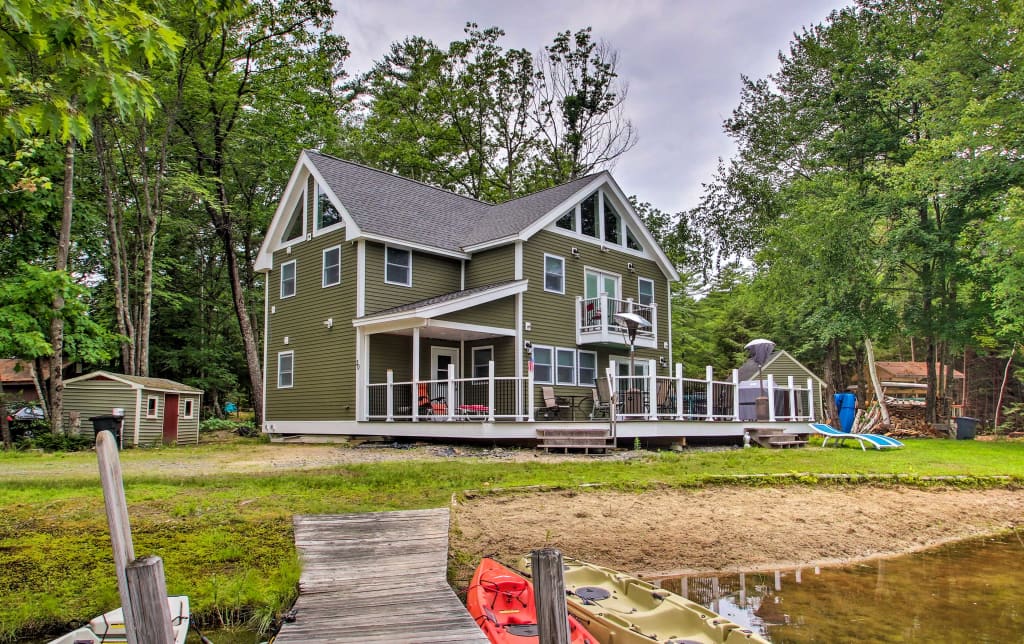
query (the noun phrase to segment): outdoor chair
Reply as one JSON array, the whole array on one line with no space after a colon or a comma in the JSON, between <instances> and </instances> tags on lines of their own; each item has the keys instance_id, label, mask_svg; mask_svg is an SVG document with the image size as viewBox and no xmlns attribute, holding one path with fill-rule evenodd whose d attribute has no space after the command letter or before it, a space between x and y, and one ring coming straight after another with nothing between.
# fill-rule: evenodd
<instances>
[{"instance_id":1,"label":"outdoor chair","mask_svg":"<svg viewBox=\"0 0 1024 644\"><path fill-rule=\"evenodd\" d=\"M542 386L542 397L544 401L544 405L538 409L538 414L543 415L543 418L550 419L559 417L563 409L569 409L568 405L564 404L564 400L557 397L554 393L553 387L549 386Z\"/></svg>"},{"instance_id":2,"label":"outdoor chair","mask_svg":"<svg viewBox=\"0 0 1024 644\"><path fill-rule=\"evenodd\" d=\"M843 431L832 428L831 426L819 423L812 423L808 425L819 435L824 437L822 444L823 448L827 444L829 440L834 440L837 445L846 440L856 440L860 446L862 450L866 451L866 446L870 445L880 450L887 448L901 448L905 446L901 441L890 437L876 434L861 434Z\"/></svg>"},{"instance_id":3,"label":"outdoor chair","mask_svg":"<svg viewBox=\"0 0 1024 644\"><path fill-rule=\"evenodd\" d=\"M602 400L598 387L592 388L593 404L590 416L591 419L597 418L598 416L609 417L610 411L610 401L606 399Z\"/></svg>"},{"instance_id":4,"label":"outdoor chair","mask_svg":"<svg viewBox=\"0 0 1024 644\"><path fill-rule=\"evenodd\" d=\"M594 405L591 415L592 419L599 414L603 414L606 418L610 415L612 406L610 388L608 380L600 376L597 380L597 385L594 391L593 389ZM621 402L617 402L616 406L616 412L620 414L622 406Z\"/></svg>"}]
</instances>

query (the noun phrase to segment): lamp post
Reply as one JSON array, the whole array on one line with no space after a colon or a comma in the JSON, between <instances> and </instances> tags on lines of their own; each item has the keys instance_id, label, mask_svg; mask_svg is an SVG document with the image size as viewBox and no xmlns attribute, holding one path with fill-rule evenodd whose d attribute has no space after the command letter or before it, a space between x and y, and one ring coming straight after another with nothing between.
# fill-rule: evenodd
<instances>
[{"instance_id":1,"label":"lamp post","mask_svg":"<svg viewBox=\"0 0 1024 644\"><path fill-rule=\"evenodd\" d=\"M764 365L768 360L775 348L775 343L766 339L756 339L747 343L744 348L746 349L751 358L758 366L758 374L759 390L760 394L755 403L756 417L757 421L768 420L769 416L768 409L768 400L765 395L762 374L762 370Z\"/></svg>"},{"instance_id":2,"label":"lamp post","mask_svg":"<svg viewBox=\"0 0 1024 644\"><path fill-rule=\"evenodd\" d=\"M633 379L634 375L635 341L638 330L642 327L651 327L651 323L636 313L628 312L620 312L613 315L614 320L621 326L625 328L624 336L627 340L629 345L629 390L627 394L636 390ZM632 408L636 410L639 406L636 401L627 397L624 401L626 410ZM635 411L626 413L638 413Z\"/></svg>"}]
</instances>

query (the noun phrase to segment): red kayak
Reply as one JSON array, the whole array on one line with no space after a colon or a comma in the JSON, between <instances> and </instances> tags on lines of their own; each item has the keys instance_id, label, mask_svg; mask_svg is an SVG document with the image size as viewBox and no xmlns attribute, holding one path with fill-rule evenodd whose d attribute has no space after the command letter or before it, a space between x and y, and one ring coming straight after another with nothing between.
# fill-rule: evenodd
<instances>
[{"instance_id":1,"label":"red kayak","mask_svg":"<svg viewBox=\"0 0 1024 644\"><path fill-rule=\"evenodd\" d=\"M539 643L533 585L527 579L489 558L482 558L468 589L467 609L493 644ZM572 644L597 644L597 640L570 614L568 618Z\"/></svg>"}]
</instances>

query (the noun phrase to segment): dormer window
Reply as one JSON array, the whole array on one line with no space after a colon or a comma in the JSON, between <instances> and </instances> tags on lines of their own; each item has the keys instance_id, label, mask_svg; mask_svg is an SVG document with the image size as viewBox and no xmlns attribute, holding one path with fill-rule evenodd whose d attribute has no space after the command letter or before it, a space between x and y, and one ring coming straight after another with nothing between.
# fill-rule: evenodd
<instances>
[{"instance_id":1,"label":"dormer window","mask_svg":"<svg viewBox=\"0 0 1024 644\"><path fill-rule=\"evenodd\" d=\"M342 222L342 217L339 211L331 202L328 196L319 183L317 187L316 212L316 225L315 227L317 231Z\"/></svg>"}]
</instances>

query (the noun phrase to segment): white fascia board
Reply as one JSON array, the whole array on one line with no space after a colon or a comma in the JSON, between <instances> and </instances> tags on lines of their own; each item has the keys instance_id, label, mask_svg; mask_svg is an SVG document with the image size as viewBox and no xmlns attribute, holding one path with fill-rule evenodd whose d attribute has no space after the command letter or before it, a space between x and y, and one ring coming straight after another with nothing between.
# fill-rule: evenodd
<instances>
[{"instance_id":1,"label":"white fascia board","mask_svg":"<svg viewBox=\"0 0 1024 644\"><path fill-rule=\"evenodd\" d=\"M304 151L300 157L300 163L304 162L312 176L314 177L316 185L320 186L328 197L331 202L338 210L342 217L346 231L346 239L350 239L359 235L359 228L355 221L334 192L328 183L318 171L314 163L312 163ZM338 225L327 227L322 231L309 231L315 236L334 230ZM314 209L316 206L316 194L313 194Z\"/></svg>"},{"instance_id":2,"label":"white fascia board","mask_svg":"<svg viewBox=\"0 0 1024 644\"><path fill-rule=\"evenodd\" d=\"M442 328L470 332L475 332L489 335L500 336L515 336L515 329L465 323L455 322L445 320L427 319L423 327Z\"/></svg>"},{"instance_id":3,"label":"white fascia board","mask_svg":"<svg viewBox=\"0 0 1024 644\"><path fill-rule=\"evenodd\" d=\"M407 321L411 322L437 317L483 304L519 293L526 292L528 280L522 280L501 287L439 303L386 315L372 316L362 319L353 320L352 325L356 327L375 325L387 322ZM422 326L419 324L412 324L409 326Z\"/></svg>"},{"instance_id":4,"label":"white fascia board","mask_svg":"<svg viewBox=\"0 0 1024 644\"><path fill-rule=\"evenodd\" d=\"M563 215L568 208L573 206L607 182L611 177L607 171L602 171L590 182L545 214L519 233L518 239L525 241Z\"/></svg>"},{"instance_id":5,"label":"white fascia board","mask_svg":"<svg viewBox=\"0 0 1024 644\"><path fill-rule=\"evenodd\" d=\"M473 253L498 247L512 243L521 239L519 234L512 235L464 247L463 250L469 253Z\"/></svg>"},{"instance_id":6,"label":"white fascia board","mask_svg":"<svg viewBox=\"0 0 1024 644\"><path fill-rule=\"evenodd\" d=\"M390 246L406 249L416 250L425 253L458 259L471 259L470 253L449 250L423 244L377 234L359 233L358 237L362 239L383 243ZM348 240L355 239L358 235L346 236Z\"/></svg>"},{"instance_id":7,"label":"white fascia board","mask_svg":"<svg viewBox=\"0 0 1024 644\"><path fill-rule=\"evenodd\" d=\"M645 249L652 249L655 259L666 276L673 281L680 281L680 276L655 239L634 209L631 203L612 177L608 174L607 185L622 205L635 227L640 233L645 243Z\"/></svg>"},{"instance_id":8,"label":"white fascia board","mask_svg":"<svg viewBox=\"0 0 1024 644\"><path fill-rule=\"evenodd\" d=\"M98 371L86 374L64 381L65 386L79 382L91 380L101 376L128 386L134 389L142 389L143 386L112 373L104 371Z\"/></svg>"}]
</instances>

